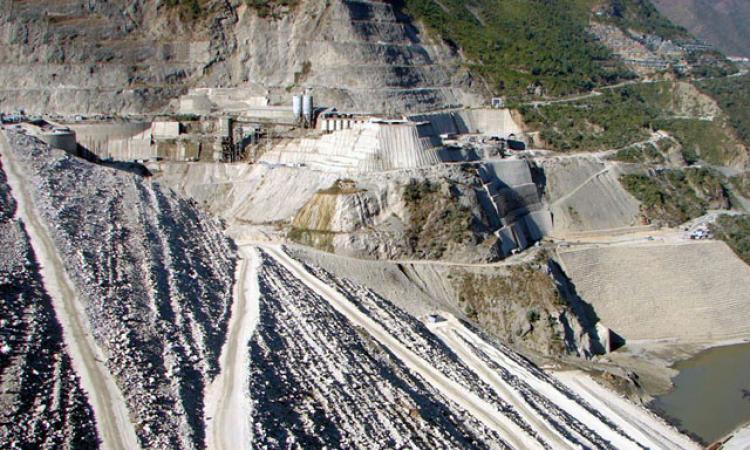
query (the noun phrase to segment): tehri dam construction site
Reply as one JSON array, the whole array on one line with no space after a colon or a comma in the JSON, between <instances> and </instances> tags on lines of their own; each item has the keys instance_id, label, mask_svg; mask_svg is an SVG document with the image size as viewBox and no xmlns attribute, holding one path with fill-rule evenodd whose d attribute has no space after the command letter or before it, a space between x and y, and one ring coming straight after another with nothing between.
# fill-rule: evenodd
<instances>
[{"instance_id":1,"label":"tehri dam construction site","mask_svg":"<svg viewBox=\"0 0 750 450\"><path fill-rule=\"evenodd\" d=\"M739 1L612 0L0 0L0 449L725 449L750 449L750 79L748 7Z\"/></svg>"}]
</instances>

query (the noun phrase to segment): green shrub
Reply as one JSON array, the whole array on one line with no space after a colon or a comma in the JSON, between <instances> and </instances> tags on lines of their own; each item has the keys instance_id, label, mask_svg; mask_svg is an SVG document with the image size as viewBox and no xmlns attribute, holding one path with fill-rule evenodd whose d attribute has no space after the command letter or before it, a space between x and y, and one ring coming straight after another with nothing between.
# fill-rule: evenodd
<instances>
[{"instance_id":1,"label":"green shrub","mask_svg":"<svg viewBox=\"0 0 750 450\"><path fill-rule=\"evenodd\" d=\"M664 170L652 176L641 174L626 174L621 177L620 181L624 188L634 196L641 204L644 215L650 220L664 223L670 226L676 226L689 220L703 215L710 209L720 209L729 207L729 198L719 175L706 169L688 169L684 170Z\"/></svg>"},{"instance_id":2,"label":"green shrub","mask_svg":"<svg viewBox=\"0 0 750 450\"><path fill-rule=\"evenodd\" d=\"M244 0L245 4L249 7L255 10L260 17L267 17L271 15L275 7L280 6L285 6L290 8L294 8L299 2L299 0Z\"/></svg>"},{"instance_id":3,"label":"green shrub","mask_svg":"<svg viewBox=\"0 0 750 450\"><path fill-rule=\"evenodd\" d=\"M202 17L204 10L203 6L199 0L165 0L165 4L169 7L177 10L183 18L194 20Z\"/></svg>"},{"instance_id":4,"label":"green shrub","mask_svg":"<svg viewBox=\"0 0 750 450\"><path fill-rule=\"evenodd\" d=\"M750 216L746 215L734 216L723 215L710 227L715 237L724 241L728 244L743 261L750 264Z\"/></svg>"}]
</instances>

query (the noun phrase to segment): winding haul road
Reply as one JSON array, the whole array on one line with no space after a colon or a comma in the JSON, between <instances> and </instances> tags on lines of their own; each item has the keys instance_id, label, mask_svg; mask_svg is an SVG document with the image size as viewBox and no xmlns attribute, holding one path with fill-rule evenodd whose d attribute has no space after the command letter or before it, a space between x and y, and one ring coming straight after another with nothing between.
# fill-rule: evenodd
<instances>
[{"instance_id":1,"label":"winding haul road","mask_svg":"<svg viewBox=\"0 0 750 450\"><path fill-rule=\"evenodd\" d=\"M83 387L87 393L96 419L98 432L101 439L103 448L115 450L132 450L140 448L123 396L107 368L100 361L104 359L89 333L82 306L79 302L74 285L68 277L48 230L41 222L31 197L25 186L29 183L16 163L4 132L0 136L0 153L9 184L18 206L18 214L26 225L31 245L40 263L44 285L53 301L55 312L62 325L65 344L70 352L74 367L81 378Z\"/></svg>"}]
</instances>

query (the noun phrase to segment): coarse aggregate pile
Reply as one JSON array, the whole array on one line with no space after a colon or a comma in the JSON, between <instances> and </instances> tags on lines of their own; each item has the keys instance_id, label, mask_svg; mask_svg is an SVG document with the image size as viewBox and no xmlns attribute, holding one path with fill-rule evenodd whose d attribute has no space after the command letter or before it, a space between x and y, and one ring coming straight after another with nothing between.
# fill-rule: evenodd
<instances>
[{"instance_id":1,"label":"coarse aggregate pile","mask_svg":"<svg viewBox=\"0 0 750 450\"><path fill-rule=\"evenodd\" d=\"M225 336L232 296L236 255L234 245L223 236L221 224L198 210L194 203L182 199L146 178L123 171L93 164L48 147L35 138L10 131L8 137L14 157L26 175L36 208L48 228L69 277L75 286L92 336L105 358L104 363L122 392L140 444L143 448L200 448L204 446L203 387L219 372L218 358Z\"/></svg>"},{"instance_id":2,"label":"coarse aggregate pile","mask_svg":"<svg viewBox=\"0 0 750 450\"><path fill-rule=\"evenodd\" d=\"M620 411L622 400L612 395L615 408L596 406L579 390L570 388L505 345L495 342L474 328L449 316L424 323L370 290L317 267L292 260L282 249L262 248L258 250L259 321L249 345L249 392L252 402L250 422L254 448L308 448L312 447L357 448L510 448L670 448L693 447L693 443L647 413L637 410L631 418ZM632 426L632 420L640 420L642 427Z\"/></svg>"},{"instance_id":3,"label":"coarse aggregate pile","mask_svg":"<svg viewBox=\"0 0 750 450\"><path fill-rule=\"evenodd\" d=\"M253 396L253 416L254 446L260 448L303 448L316 447L351 448L400 447L407 445L419 448L504 448L502 438L440 394L428 384L405 368L401 362L363 330L353 327L351 323L272 258L264 255L263 266L259 274L260 293L260 322L249 348L251 353L250 390Z\"/></svg>"},{"instance_id":4,"label":"coarse aggregate pile","mask_svg":"<svg viewBox=\"0 0 750 450\"><path fill-rule=\"evenodd\" d=\"M94 416L80 381L71 364L71 358L63 341L62 329L53 309L52 301L45 289L39 270L39 263L30 244L23 221L16 216L17 206L7 182L5 173L0 164L0 443L10 449L31 448L45 449L62 448L98 448L98 438Z\"/></svg>"}]
</instances>

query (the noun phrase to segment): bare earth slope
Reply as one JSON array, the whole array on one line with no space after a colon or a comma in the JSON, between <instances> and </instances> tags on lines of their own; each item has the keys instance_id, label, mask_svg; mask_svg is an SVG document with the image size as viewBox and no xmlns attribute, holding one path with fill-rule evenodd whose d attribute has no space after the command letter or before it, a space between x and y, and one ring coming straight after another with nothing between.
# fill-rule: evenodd
<instances>
[{"instance_id":1,"label":"bare earth slope","mask_svg":"<svg viewBox=\"0 0 750 450\"><path fill-rule=\"evenodd\" d=\"M35 139L19 133L8 132L11 150L40 217L48 230L74 289L82 321L89 329L106 367L124 396L129 415L141 446L145 448L198 448L204 446L203 388L218 373L218 355L225 338L234 273L235 251L217 223L198 211L195 206L141 177L90 163L50 149Z\"/></svg>"},{"instance_id":2,"label":"bare earth slope","mask_svg":"<svg viewBox=\"0 0 750 450\"><path fill-rule=\"evenodd\" d=\"M602 323L629 340L671 339L683 343L737 339L750 337L750 325L743 313L750 304L750 269L722 242L714 241L693 243L590 247L560 251L561 259L578 292L584 300L591 303Z\"/></svg>"}]
</instances>

